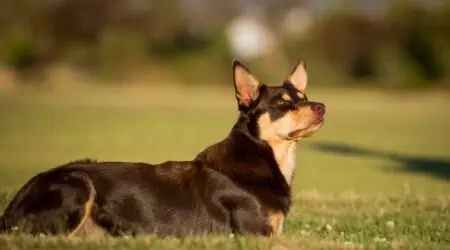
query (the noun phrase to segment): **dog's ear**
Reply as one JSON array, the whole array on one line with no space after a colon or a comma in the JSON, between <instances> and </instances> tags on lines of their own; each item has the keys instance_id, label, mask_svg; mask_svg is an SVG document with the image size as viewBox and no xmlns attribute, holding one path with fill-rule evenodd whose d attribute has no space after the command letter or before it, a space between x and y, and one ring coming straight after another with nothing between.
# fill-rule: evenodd
<instances>
[{"instance_id":1,"label":"dog's ear","mask_svg":"<svg viewBox=\"0 0 450 250\"><path fill-rule=\"evenodd\" d=\"M237 60L233 60L233 76L236 95L240 111L242 109L249 108L252 102L254 102L258 97L260 88L260 84L258 80L252 75L250 73L246 67L242 63Z\"/></svg>"},{"instance_id":2,"label":"dog's ear","mask_svg":"<svg viewBox=\"0 0 450 250\"><path fill-rule=\"evenodd\" d=\"M300 60L296 65L289 77L288 80L296 89L302 92L304 92L307 85L307 76L306 65L304 61Z\"/></svg>"}]
</instances>

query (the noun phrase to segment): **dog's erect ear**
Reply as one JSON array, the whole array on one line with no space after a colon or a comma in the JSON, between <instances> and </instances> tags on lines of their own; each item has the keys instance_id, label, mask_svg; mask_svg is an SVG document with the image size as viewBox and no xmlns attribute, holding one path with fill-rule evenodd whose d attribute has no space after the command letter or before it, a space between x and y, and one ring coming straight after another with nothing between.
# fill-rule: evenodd
<instances>
[{"instance_id":1,"label":"dog's erect ear","mask_svg":"<svg viewBox=\"0 0 450 250\"><path fill-rule=\"evenodd\" d=\"M238 100L239 109L244 108L244 109L250 107L251 103L256 100L259 94L260 84L258 80L253 76L243 64L236 60L233 60L233 76L236 94L237 102Z\"/></svg>"},{"instance_id":2,"label":"dog's erect ear","mask_svg":"<svg viewBox=\"0 0 450 250\"><path fill-rule=\"evenodd\" d=\"M289 82L293 84L296 89L302 92L304 92L307 85L307 76L306 65L304 61L300 60L295 67L288 79Z\"/></svg>"}]
</instances>

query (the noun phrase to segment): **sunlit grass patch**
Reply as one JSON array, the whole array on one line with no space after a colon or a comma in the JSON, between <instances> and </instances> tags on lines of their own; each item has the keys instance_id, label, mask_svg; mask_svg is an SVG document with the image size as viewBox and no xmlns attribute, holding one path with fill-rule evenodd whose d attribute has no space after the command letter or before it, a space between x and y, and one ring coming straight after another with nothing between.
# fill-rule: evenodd
<instances>
[{"instance_id":1,"label":"sunlit grass patch","mask_svg":"<svg viewBox=\"0 0 450 250\"><path fill-rule=\"evenodd\" d=\"M9 246L19 249L39 248L46 249L90 249L94 248L133 249L268 249L297 249L326 247L337 248L361 247L366 246L405 248L414 247L435 247L444 248L450 246L450 196L422 197L411 195L395 197L386 196L374 198L361 197L348 199L345 195L334 196L312 192L303 192L294 199L294 204L286 222L283 236L267 238L235 235L215 236L194 236L182 238L147 236L130 237L82 238L68 239L63 236L38 236L22 235L19 231L12 235L0 235L0 245ZM2 191L0 203L3 209L7 199L11 198L11 194Z\"/></svg>"}]
</instances>

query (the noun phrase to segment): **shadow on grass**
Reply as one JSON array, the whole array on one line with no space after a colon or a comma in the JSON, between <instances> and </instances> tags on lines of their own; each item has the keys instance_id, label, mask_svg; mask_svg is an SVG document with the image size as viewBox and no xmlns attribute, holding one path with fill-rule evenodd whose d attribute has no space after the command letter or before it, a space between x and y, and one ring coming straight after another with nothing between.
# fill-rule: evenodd
<instances>
[{"instance_id":1,"label":"shadow on grass","mask_svg":"<svg viewBox=\"0 0 450 250\"><path fill-rule=\"evenodd\" d=\"M311 144L310 145L313 149L324 152L348 156L369 157L387 159L395 162L403 166L397 171L405 171L415 173L422 173L429 174L442 179L450 180L450 159L440 158L433 158L416 156L378 150L335 142L323 141Z\"/></svg>"}]
</instances>

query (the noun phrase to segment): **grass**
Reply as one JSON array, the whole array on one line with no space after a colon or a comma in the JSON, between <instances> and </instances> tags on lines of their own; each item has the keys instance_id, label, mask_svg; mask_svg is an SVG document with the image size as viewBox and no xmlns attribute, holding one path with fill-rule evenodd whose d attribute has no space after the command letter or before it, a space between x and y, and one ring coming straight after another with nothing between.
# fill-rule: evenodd
<instances>
[{"instance_id":1,"label":"grass","mask_svg":"<svg viewBox=\"0 0 450 250\"><path fill-rule=\"evenodd\" d=\"M100 239L86 238L68 239L64 237L50 237L46 236L32 237L28 235L0 236L0 246L10 247L14 249L97 249L101 248L124 249L252 249L278 249L321 248L325 247L332 248L378 247L389 248L448 248L450 241L448 223L450 219L449 206L450 196L430 198L418 197L414 196L366 198L354 195L330 196L322 195L315 192L302 192L293 200L295 204L285 227L285 235L281 237L265 238L255 237L203 236L189 237L181 239L169 238L159 239L154 236L139 236L135 238L124 237L116 238L109 237ZM3 204L7 199L2 199Z\"/></svg>"},{"instance_id":2,"label":"grass","mask_svg":"<svg viewBox=\"0 0 450 250\"><path fill-rule=\"evenodd\" d=\"M315 89L313 85L309 91L309 98L327 103L327 123L315 137L300 142L298 149L298 166L294 186L294 206L286 224L284 236L266 239L247 237L200 236L181 239L158 239L152 236L140 236L136 238L75 239L69 240L63 237L33 237L26 235L0 236L0 246L13 249L97 249L101 248L122 249L174 249L178 248L189 249L293 249L295 245L304 248L341 248L366 246L396 248L448 248L450 244L449 224L450 178L450 112L445 108L449 105L450 93L442 91L402 92L387 92L363 89ZM141 161L156 163L170 159L191 159L206 146L226 136L237 117L232 88L180 87L91 87L87 86L62 90L28 89L0 94L0 189L2 193L0 200L0 211L5 207L12 194L32 176L38 172L75 159L89 157L102 160Z\"/></svg>"}]
</instances>

